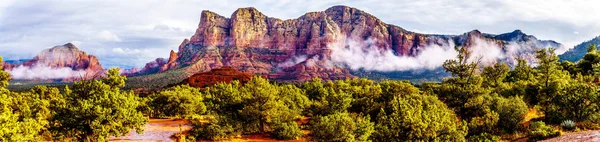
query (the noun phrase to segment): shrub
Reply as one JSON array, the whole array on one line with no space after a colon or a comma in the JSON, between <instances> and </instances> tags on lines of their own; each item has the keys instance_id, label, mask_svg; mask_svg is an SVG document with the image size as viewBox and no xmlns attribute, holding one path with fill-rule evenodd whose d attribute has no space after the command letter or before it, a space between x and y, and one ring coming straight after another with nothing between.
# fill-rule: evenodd
<instances>
[{"instance_id":1,"label":"shrub","mask_svg":"<svg viewBox=\"0 0 600 142\"><path fill-rule=\"evenodd\" d=\"M468 139L468 141L475 142L495 142L500 140L500 137L492 134L486 133L479 133L481 134L470 136Z\"/></svg>"},{"instance_id":2,"label":"shrub","mask_svg":"<svg viewBox=\"0 0 600 142\"><path fill-rule=\"evenodd\" d=\"M574 130L576 127L576 125L574 121L570 120L564 120L560 125L563 129L568 130Z\"/></svg>"},{"instance_id":3,"label":"shrub","mask_svg":"<svg viewBox=\"0 0 600 142\"><path fill-rule=\"evenodd\" d=\"M592 122L593 121L583 121L585 122L581 122L576 125L577 127L582 129L585 130L600 130L600 124Z\"/></svg>"},{"instance_id":4,"label":"shrub","mask_svg":"<svg viewBox=\"0 0 600 142\"><path fill-rule=\"evenodd\" d=\"M216 119L210 119L208 123L204 122L199 119L196 119L198 118L190 120L192 127L190 131L190 136L197 140L225 140L231 138L240 134L234 127L235 125L226 121L220 121Z\"/></svg>"},{"instance_id":5,"label":"shrub","mask_svg":"<svg viewBox=\"0 0 600 142\"><path fill-rule=\"evenodd\" d=\"M151 95L148 101L154 117L176 117L180 118L189 117L193 115L202 114L206 112L206 106L203 101L203 97L199 89L183 85L185 86L177 86L171 89L163 91L157 94Z\"/></svg>"},{"instance_id":6,"label":"shrub","mask_svg":"<svg viewBox=\"0 0 600 142\"><path fill-rule=\"evenodd\" d=\"M364 117L353 115L346 113L335 113L330 115L317 117L313 121L310 127L313 137L315 141L367 141L374 130L374 123L370 122L369 117Z\"/></svg>"},{"instance_id":7,"label":"shrub","mask_svg":"<svg viewBox=\"0 0 600 142\"><path fill-rule=\"evenodd\" d=\"M538 121L530 124L529 133L529 141L537 141L559 136L560 134L558 131L548 126L543 122L539 121Z\"/></svg>"},{"instance_id":8,"label":"shrub","mask_svg":"<svg viewBox=\"0 0 600 142\"><path fill-rule=\"evenodd\" d=\"M275 127L273 133L272 131L272 136L278 139L287 140L292 140L302 136L303 134L300 129L296 122L289 122L287 123L282 123Z\"/></svg>"},{"instance_id":9,"label":"shrub","mask_svg":"<svg viewBox=\"0 0 600 142\"><path fill-rule=\"evenodd\" d=\"M375 141L455 141L465 141L465 136L467 133L466 122L462 123L459 122L457 117L452 110L448 109L446 105L444 104L434 96L409 94L399 98L395 98L390 105L391 110L388 114L383 108L377 116L377 120L376 131L373 135L372 140Z\"/></svg>"}]
</instances>

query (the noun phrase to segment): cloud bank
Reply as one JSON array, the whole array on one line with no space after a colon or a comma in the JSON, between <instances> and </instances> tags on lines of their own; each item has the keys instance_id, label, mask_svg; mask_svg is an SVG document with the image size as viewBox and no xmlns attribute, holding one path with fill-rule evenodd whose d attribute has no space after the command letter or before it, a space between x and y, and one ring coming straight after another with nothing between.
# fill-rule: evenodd
<instances>
[{"instance_id":1,"label":"cloud bank","mask_svg":"<svg viewBox=\"0 0 600 142\"><path fill-rule=\"evenodd\" d=\"M331 55L331 60L335 65L348 67L353 70L357 70L362 69L370 71L381 71L385 72L394 71L401 71L423 69L433 69L441 66L446 60L455 58L458 54L458 52L454 50L454 44L451 40L445 45L430 45L427 47L421 48L423 49L416 57L404 56L396 56L391 49L385 49L380 47L372 46L374 42L371 40L364 41L348 40L347 41L334 43L328 45L328 48L332 50Z\"/></svg>"},{"instance_id":2,"label":"cloud bank","mask_svg":"<svg viewBox=\"0 0 600 142\"><path fill-rule=\"evenodd\" d=\"M70 78L74 78L85 77L86 73L86 72L82 70L78 70L76 71L66 67L64 68L53 68L48 66L38 65L31 67L21 65L8 71L11 75L13 79L25 79L29 80L36 79L55 79Z\"/></svg>"}]
</instances>

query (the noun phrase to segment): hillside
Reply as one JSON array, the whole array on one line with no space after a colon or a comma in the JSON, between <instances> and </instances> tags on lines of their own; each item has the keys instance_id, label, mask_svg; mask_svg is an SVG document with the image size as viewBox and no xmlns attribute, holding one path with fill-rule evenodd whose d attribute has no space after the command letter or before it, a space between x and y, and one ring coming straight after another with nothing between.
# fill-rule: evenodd
<instances>
[{"instance_id":1,"label":"hillside","mask_svg":"<svg viewBox=\"0 0 600 142\"><path fill-rule=\"evenodd\" d=\"M578 61L584 56L587 51L588 46L592 44L600 45L600 36L599 36L589 40L577 45L573 48L569 50L561 55L559 55L560 60L563 61L577 62Z\"/></svg>"}]
</instances>

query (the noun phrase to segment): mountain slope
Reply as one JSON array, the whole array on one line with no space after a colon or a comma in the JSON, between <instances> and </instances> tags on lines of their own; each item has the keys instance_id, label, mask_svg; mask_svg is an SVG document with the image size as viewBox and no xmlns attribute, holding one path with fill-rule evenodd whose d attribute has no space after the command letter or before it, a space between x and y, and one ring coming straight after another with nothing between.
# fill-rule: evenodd
<instances>
[{"instance_id":1,"label":"mountain slope","mask_svg":"<svg viewBox=\"0 0 600 142\"><path fill-rule=\"evenodd\" d=\"M238 70L264 76L276 80L283 80L302 81L317 77L330 80L354 77L357 73L364 77L364 72L382 72L383 77L403 78L402 72L414 70L430 70L437 69L445 59L454 58L453 45L465 47L473 51L473 57L477 56L486 57L485 63L504 61L510 64L515 63L513 58L519 57L534 61L533 50L549 47L562 47L562 44L553 41L539 40L518 30L509 33L496 35L484 33L474 30L461 35L436 35L422 34L408 31L398 26L385 23L372 15L352 7L342 6L335 6L320 12L310 12L295 19L282 20L266 16L254 8L241 8L237 10L228 18L209 11L202 11L200 23L196 32L189 40L184 40L176 53L172 51L167 63L142 70L149 71L137 75L160 73L173 69L186 68L187 76L197 72L204 72L224 66L230 66ZM411 73L410 76L420 76Z\"/></svg>"},{"instance_id":2,"label":"mountain slope","mask_svg":"<svg viewBox=\"0 0 600 142\"><path fill-rule=\"evenodd\" d=\"M580 44L560 55L559 56L559 57L561 61L565 61L576 62L583 58L584 55L586 54L588 46L592 44L600 45L600 36L598 36L588 41L586 41Z\"/></svg>"}]
</instances>

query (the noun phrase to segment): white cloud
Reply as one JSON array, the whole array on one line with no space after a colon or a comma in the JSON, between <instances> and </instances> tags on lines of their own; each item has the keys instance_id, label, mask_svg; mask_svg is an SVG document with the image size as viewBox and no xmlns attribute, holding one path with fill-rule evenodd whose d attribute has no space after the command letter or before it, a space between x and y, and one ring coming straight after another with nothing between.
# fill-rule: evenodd
<instances>
[{"instance_id":1,"label":"white cloud","mask_svg":"<svg viewBox=\"0 0 600 142\"><path fill-rule=\"evenodd\" d=\"M342 41L344 40L327 45L330 50L331 48L331 61L338 66L347 67L353 70L363 69L373 71L400 71L420 69L433 69L441 66L446 60L455 58L459 53L453 49L454 45L453 41L448 41L449 44L441 46L435 45L431 45L422 49L424 49L420 54L415 57L405 56L396 56L391 49L382 49L382 47L371 46L374 41L370 40L362 41L350 40Z\"/></svg>"},{"instance_id":2,"label":"white cloud","mask_svg":"<svg viewBox=\"0 0 600 142\"><path fill-rule=\"evenodd\" d=\"M75 78L86 77L86 72L83 70L71 70L73 69L67 67L63 68L53 68L48 66L38 65L31 67L27 67L22 65L8 71L14 79L29 79L27 80L36 79L52 79L71 78Z\"/></svg>"},{"instance_id":3,"label":"white cloud","mask_svg":"<svg viewBox=\"0 0 600 142\"><path fill-rule=\"evenodd\" d=\"M104 41L109 41L120 42L121 40L117 35L109 31L104 30L104 31L99 32L97 38L99 39L97 40Z\"/></svg>"}]
</instances>

